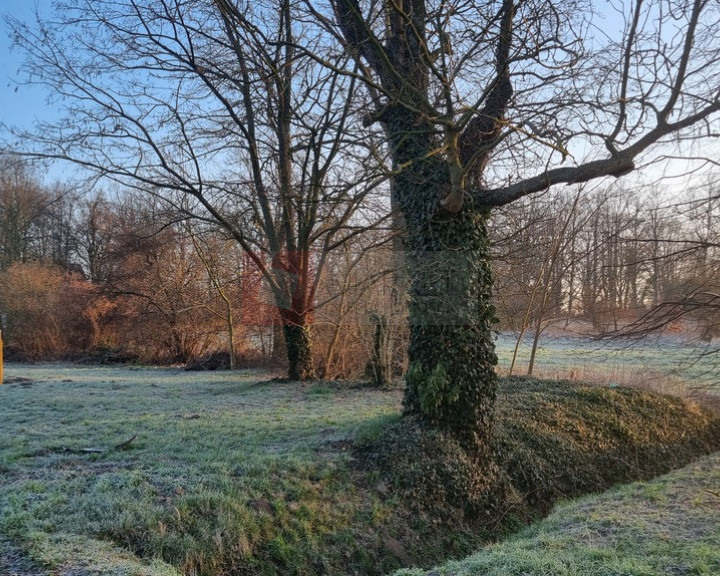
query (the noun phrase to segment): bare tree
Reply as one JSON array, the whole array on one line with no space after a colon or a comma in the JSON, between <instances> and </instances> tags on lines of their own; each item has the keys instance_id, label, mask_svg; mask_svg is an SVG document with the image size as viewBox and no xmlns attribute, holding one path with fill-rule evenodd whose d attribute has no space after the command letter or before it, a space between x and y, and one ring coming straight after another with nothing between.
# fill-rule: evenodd
<instances>
[{"instance_id":1,"label":"bare tree","mask_svg":"<svg viewBox=\"0 0 720 576\"><path fill-rule=\"evenodd\" d=\"M215 236L200 233L193 228L191 222L186 222L185 229L192 242L196 254L203 266L212 286L222 303L220 311L210 308L211 311L223 320L227 331L227 346L229 354L229 366L231 370L237 369L235 325L235 313L232 292L233 286L240 287L240 282L231 274L227 274L224 264L227 260L227 251L223 245L222 239Z\"/></svg>"},{"instance_id":2,"label":"bare tree","mask_svg":"<svg viewBox=\"0 0 720 576\"><path fill-rule=\"evenodd\" d=\"M396 238L386 233L369 233L345 245L344 250L335 252L331 257L326 275L318 293L318 316L316 322L319 334L318 343L323 351L323 374L325 378L366 376L378 387L388 387L403 361L406 344L404 336L406 323L403 300L396 298L395 271L395 254L391 247Z\"/></svg>"},{"instance_id":3,"label":"bare tree","mask_svg":"<svg viewBox=\"0 0 720 576\"><path fill-rule=\"evenodd\" d=\"M42 233L42 222L51 200L47 192L25 163L4 156L0 161L0 270L5 270L14 262L25 262L43 257L38 244L38 240Z\"/></svg>"},{"instance_id":4,"label":"bare tree","mask_svg":"<svg viewBox=\"0 0 720 576\"><path fill-rule=\"evenodd\" d=\"M112 204L103 193L98 193L91 197L85 198L79 203L75 232L77 251L76 256L90 281L101 284L108 280L112 274L110 254L112 239L115 231L114 226L115 221L114 208Z\"/></svg>"},{"instance_id":5,"label":"bare tree","mask_svg":"<svg viewBox=\"0 0 720 576\"><path fill-rule=\"evenodd\" d=\"M687 200L653 206L644 228L639 235L625 233L623 241L641 246L635 264L645 270L640 309L642 313L632 322L618 328L608 336L633 337L637 338L678 329L684 323L686 336L710 344L720 333L720 237L715 223L720 213L720 197L715 176L712 172L703 184L689 191ZM704 346L703 355L717 352L717 346Z\"/></svg>"},{"instance_id":6,"label":"bare tree","mask_svg":"<svg viewBox=\"0 0 720 576\"><path fill-rule=\"evenodd\" d=\"M370 131L351 141L345 130L361 104L355 96L355 78L334 73L327 67L348 69L348 54L312 30L312 23L299 18L294 2L241 2L211 0L75 0L57 2L56 17L31 26L9 19L13 39L28 54L27 81L48 85L66 105L64 120L57 125L40 125L31 133L15 132L17 149L26 142L25 153L66 160L122 185L160 197L186 216L221 226L250 255L272 291L282 319L291 379L306 379L314 375L309 336L316 292L327 254L367 226L373 205L372 193L383 178L370 178L368 168L376 154Z\"/></svg>"},{"instance_id":7,"label":"bare tree","mask_svg":"<svg viewBox=\"0 0 720 576\"><path fill-rule=\"evenodd\" d=\"M717 77L720 52L714 31L718 23L718 5L706 0L690 2L633 2L619 38L608 38L590 18L591 6L580 1L548 2L506 0L484 3L407 0L366 4L355 0L332 0L334 23L308 1L309 7L346 44L373 99L374 111L366 120L383 124L395 171L392 191L406 225L411 296L410 307L411 338L405 409L454 434L479 461L489 461L496 384L491 326L494 317L485 222L489 210L558 184L579 183L606 176L619 177L635 169L637 159L651 147L671 140L711 134L710 123L720 109Z\"/></svg>"},{"instance_id":8,"label":"bare tree","mask_svg":"<svg viewBox=\"0 0 720 576\"><path fill-rule=\"evenodd\" d=\"M527 374L532 376L539 338L549 322L546 316L549 308L558 314L563 304L562 285L564 279L563 260L568 248L569 239L577 232L569 226L577 221L578 205L582 191L578 191L568 205L563 205L563 210L546 215L540 226L536 223L531 229L535 235L531 240L526 238L523 248L531 252L532 256L523 260L514 266L523 270L537 268L524 288L525 304L509 370L511 376L517 359L518 351L526 331L534 323L534 332ZM548 206L545 202L542 206L547 210ZM539 243L541 248L537 250Z\"/></svg>"}]
</instances>

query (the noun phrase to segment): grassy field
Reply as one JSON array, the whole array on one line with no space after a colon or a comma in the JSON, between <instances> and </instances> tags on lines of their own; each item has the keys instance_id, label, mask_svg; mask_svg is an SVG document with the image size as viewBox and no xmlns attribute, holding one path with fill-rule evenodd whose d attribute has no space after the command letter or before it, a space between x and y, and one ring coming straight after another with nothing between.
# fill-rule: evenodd
<instances>
[{"instance_id":1,"label":"grassy field","mask_svg":"<svg viewBox=\"0 0 720 576\"><path fill-rule=\"evenodd\" d=\"M478 548L488 536L460 523L441 525L406 501L390 477L357 471L353 443L371 443L399 421L401 391L379 391L341 383L285 383L256 372L186 372L177 368L6 365L6 385L0 387L0 574L84 576L103 574L130 576L249 574L255 575L384 574L405 565L431 565L443 558L461 557ZM505 463L519 488L544 489L548 499L650 474L657 465L668 467L673 456L692 448L684 437L684 426L706 426L707 417L678 403L658 402L640 394L518 379L504 384L499 402L500 438ZM408 470L418 460L409 448L401 446ZM573 465L588 471L578 482Z\"/></svg>"},{"instance_id":2,"label":"grassy field","mask_svg":"<svg viewBox=\"0 0 720 576\"><path fill-rule=\"evenodd\" d=\"M581 337L553 336L542 336L537 352L534 373L537 377L597 382L602 384L639 385L650 387L656 391L682 395L691 395L697 392L720 392L720 354L701 355L709 349L678 338L664 337L639 342L615 340L601 341ZM499 360L499 372L506 374L510 366L517 337L509 333L499 334L496 344ZM531 338L525 338L518 350L514 374L526 374L532 343Z\"/></svg>"},{"instance_id":3,"label":"grassy field","mask_svg":"<svg viewBox=\"0 0 720 576\"><path fill-rule=\"evenodd\" d=\"M274 573L270 562L285 557L289 564L300 546L309 555L316 546L318 561L325 559L319 547L328 540L359 539L374 536L354 534L354 515L383 514L372 501L364 502L348 490L346 438L369 433L398 412L399 393L364 394L362 390L258 381L258 373L188 373L178 369L123 368L119 369L8 365L5 379L27 378L33 382L0 387L0 470L3 486L0 492L0 534L20 544L38 564L57 567L76 564L106 573L125 574L123 565L135 571L138 563L119 544L143 556L146 550L162 550L163 557L188 573L212 571L217 549L229 546L252 552L257 572ZM160 561L142 569L160 575L172 571ZM111 448L137 434L126 450ZM346 561L361 563L369 560L360 556ZM90 448L105 452L81 452Z\"/></svg>"}]
</instances>

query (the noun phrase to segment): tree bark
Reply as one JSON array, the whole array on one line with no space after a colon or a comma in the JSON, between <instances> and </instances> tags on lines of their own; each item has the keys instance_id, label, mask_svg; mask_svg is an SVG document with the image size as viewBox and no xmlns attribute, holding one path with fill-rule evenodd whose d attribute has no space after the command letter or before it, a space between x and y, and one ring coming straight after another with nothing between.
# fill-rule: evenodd
<instances>
[{"instance_id":1,"label":"tree bark","mask_svg":"<svg viewBox=\"0 0 720 576\"><path fill-rule=\"evenodd\" d=\"M310 329L307 314L290 309L280 310L282 322L288 361L288 378L292 381L310 380L314 378L315 374L310 342Z\"/></svg>"},{"instance_id":2,"label":"tree bark","mask_svg":"<svg viewBox=\"0 0 720 576\"><path fill-rule=\"evenodd\" d=\"M388 386L392 378L392 371L391 360L388 353L389 342L388 323L387 318L384 314L373 313L370 318L374 325L373 342L370 361L371 375L372 381L375 386L380 388L384 388Z\"/></svg>"},{"instance_id":3,"label":"tree bark","mask_svg":"<svg viewBox=\"0 0 720 576\"><path fill-rule=\"evenodd\" d=\"M485 210L468 202L462 211L454 215L438 210L439 201L447 195L451 185L448 163L429 154L433 138L432 127L400 109L386 127L393 141L394 162L408 167L397 174L392 188L406 223L406 258L410 289L409 313L410 331L409 365L404 403L406 412L417 414L432 425L451 432L466 450L483 461L490 461L496 382L494 367L497 361L491 329L495 317L491 300L492 287Z\"/></svg>"}]
</instances>

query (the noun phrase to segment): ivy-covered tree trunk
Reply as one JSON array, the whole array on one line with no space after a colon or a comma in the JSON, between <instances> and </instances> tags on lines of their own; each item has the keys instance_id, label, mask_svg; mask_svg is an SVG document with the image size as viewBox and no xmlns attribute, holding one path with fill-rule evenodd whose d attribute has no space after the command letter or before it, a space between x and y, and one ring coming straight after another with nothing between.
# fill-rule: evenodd
<instances>
[{"instance_id":1,"label":"ivy-covered tree trunk","mask_svg":"<svg viewBox=\"0 0 720 576\"><path fill-rule=\"evenodd\" d=\"M426 0L409 0L382 4L385 18L384 42L377 35L358 0L333 0L335 15L345 39L360 60L367 62L372 71L368 83L380 82L385 94L376 98L377 110L367 121L383 123L394 163L393 205L399 207L405 222L409 295L410 344L405 407L442 431L450 432L478 464L490 464L494 407L496 394L495 355L491 329L495 314L491 303L492 277L490 272L486 223L487 207L474 204L467 188L479 186L492 149L497 144L512 89L509 79L510 48L515 7L513 0L503 0L498 12L500 32L496 46L496 64L489 89L476 113L468 117L455 106L452 82L452 39L449 30L437 29L434 39L427 35L435 16L430 16ZM444 111L436 106L444 102Z\"/></svg>"},{"instance_id":2,"label":"ivy-covered tree trunk","mask_svg":"<svg viewBox=\"0 0 720 576\"><path fill-rule=\"evenodd\" d=\"M288 309L280 311L288 361L288 379L293 380L309 380L315 377L314 365L311 350L310 329L307 315L292 309Z\"/></svg>"},{"instance_id":3,"label":"ivy-covered tree trunk","mask_svg":"<svg viewBox=\"0 0 720 576\"><path fill-rule=\"evenodd\" d=\"M658 56L652 47L660 42L661 27L645 25L651 21L640 4L634 5L622 38L609 41L595 53L583 44L587 21L576 19L571 4L560 10L553 2L530 4L516 0L450 3L416 0L370 3L357 0L330 0L339 32L364 79L373 105L363 121L383 124L393 159L393 196L405 219L409 274L411 341L406 406L443 430L452 431L469 451L488 450L495 393L495 357L490 328L493 315L484 210L508 204L557 184L577 184L608 176L619 178L635 169L634 158L655 144L720 114L716 85L705 82L710 89L702 97L684 89L692 75L703 67L686 68L709 27L700 25L709 15L706 2L696 2L683 12L666 66L644 85L633 80L636 66L651 65ZM604 78L609 89L595 93L591 83L576 82L581 75L594 73L589 66L611 53L627 57ZM569 139L591 145L598 158L579 162L567 149ZM592 114L583 137L575 130L588 113ZM659 16L662 22L679 22L673 10ZM522 172L537 166L540 171L527 178ZM488 171L492 159L498 159L498 171ZM656 94L657 83L674 87ZM629 118L644 118L648 121L630 122ZM497 188L488 185L505 179ZM515 95L514 83L523 88Z\"/></svg>"},{"instance_id":4,"label":"ivy-covered tree trunk","mask_svg":"<svg viewBox=\"0 0 720 576\"><path fill-rule=\"evenodd\" d=\"M494 406L496 394L495 355L492 334L494 311L491 301L492 279L489 262L486 211L469 203L456 215L438 209L439 200L448 194L451 184L447 162L431 156L429 148L432 144L431 127L425 134L416 120L409 127L406 119L388 125L390 135L395 137L394 161L409 166L397 175L393 184L395 199L404 216L406 227L406 258L410 284L409 318L410 326L409 366L404 404L407 412L417 414L436 427L451 432L466 450L482 460L490 459Z\"/></svg>"}]
</instances>

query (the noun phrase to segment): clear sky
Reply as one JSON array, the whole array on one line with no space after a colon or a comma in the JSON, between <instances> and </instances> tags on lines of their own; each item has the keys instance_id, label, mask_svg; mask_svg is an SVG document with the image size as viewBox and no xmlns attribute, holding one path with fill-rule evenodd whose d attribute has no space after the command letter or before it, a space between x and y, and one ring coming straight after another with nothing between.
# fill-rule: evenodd
<instances>
[{"instance_id":1,"label":"clear sky","mask_svg":"<svg viewBox=\"0 0 720 576\"><path fill-rule=\"evenodd\" d=\"M36 7L42 12L50 7L50 0L0 0L0 16L2 16L0 32L0 117L6 124L13 125L30 126L35 118L52 118L53 112L46 102L47 93L40 88L18 85L19 78L18 73L23 63L23 57L18 49L11 50L11 43L5 19L8 15L29 21L33 19Z\"/></svg>"},{"instance_id":2,"label":"clear sky","mask_svg":"<svg viewBox=\"0 0 720 576\"><path fill-rule=\"evenodd\" d=\"M30 128L36 120L55 120L58 115L54 107L47 103L49 91L37 86L22 85L22 76L20 73L24 58L20 50L11 48L11 41L5 20L9 15L24 21L33 21L37 10L41 14L47 14L50 10L52 0L0 0L0 121L10 126ZM76 168L67 164L53 163L45 166L39 175L42 181L48 184L58 181L66 182L72 179L76 172Z\"/></svg>"}]
</instances>

